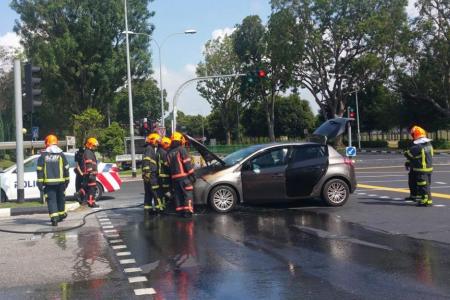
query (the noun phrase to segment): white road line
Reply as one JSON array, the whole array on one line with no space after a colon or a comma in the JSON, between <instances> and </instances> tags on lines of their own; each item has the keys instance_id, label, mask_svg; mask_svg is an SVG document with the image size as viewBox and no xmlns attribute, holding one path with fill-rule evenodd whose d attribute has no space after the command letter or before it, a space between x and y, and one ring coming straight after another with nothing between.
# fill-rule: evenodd
<instances>
[{"instance_id":1,"label":"white road line","mask_svg":"<svg viewBox=\"0 0 450 300\"><path fill-rule=\"evenodd\" d=\"M443 182L434 182L437 184L445 185L447 183Z\"/></svg>"},{"instance_id":2,"label":"white road line","mask_svg":"<svg viewBox=\"0 0 450 300\"><path fill-rule=\"evenodd\" d=\"M391 197L387 196L379 196L379 198L384 199L388 199Z\"/></svg>"},{"instance_id":3,"label":"white road line","mask_svg":"<svg viewBox=\"0 0 450 300\"><path fill-rule=\"evenodd\" d=\"M444 207L447 205L441 204L437 204L433 205L433 207Z\"/></svg>"},{"instance_id":4,"label":"white road line","mask_svg":"<svg viewBox=\"0 0 450 300\"><path fill-rule=\"evenodd\" d=\"M115 239L117 240L112 240L108 241L112 244L115 243L123 243L123 240L121 239Z\"/></svg>"},{"instance_id":5,"label":"white road line","mask_svg":"<svg viewBox=\"0 0 450 300\"><path fill-rule=\"evenodd\" d=\"M366 195L366 193L360 192L356 194L360 195Z\"/></svg>"},{"instance_id":6,"label":"white road line","mask_svg":"<svg viewBox=\"0 0 450 300\"><path fill-rule=\"evenodd\" d=\"M106 225L101 227L104 229L111 229L115 227L111 225L110 225Z\"/></svg>"},{"instance_id":7,"label":"white road line","mask_svg":"<svg viewBox=\"0 0 450 300\"><path fill-rule=\"evenodd\" d=\"M115 229L110 229L108 230L104 230L105 233L114 233L118 231Z\"/></svg>"},{"instance_id":8,"label":"white road line","mask_svg":"<svg viewBox=\"0 0 450 300\"><path fill-rule=\"evenodd\" d=\"M132 253L127 251L125 252L119 252L115 254L118 256L130 256L131 254Z\"/></svg>"},{"instance_id":9,"label":"white road line","mask_svg":"<svg viewBox=\"0 0 450 300\"><path fill-rule=\"evenodd\" d=\"M134 268L126 268L125 267L124 272L127 273L142 272L142 269L138 267Z\"/></svg>"},{"instance_id":10,"label":"white road line","mask_svg":"<svg viewBox=\"0 0 450 300\"><path fill-rule=\"evenodd\" d=\"M136 263L135 259L126 259L118 261L121 263L119 264L131 264Z\"/></svg>"},{"instance_id":11,"label":"white road line","mask_svg":"<svg viewBox=\"0 0 450 300\"><path fill-rule=\"evenodd\" d=\"M129 277L128 279L130 283L142 282L146 282L147 280L148 279L144 276L138 276L136 277Z\"/></svg>"},{"instance_id":12,"label":"white road line","mask_svg":"<svg viewBox=\"0 0 450 300\"><path fill-rule=\"evenodd\" d=\"M393 198L393 200L405 200L402 198Z\"/></svg>"},{"instance_id":13,"label":"white road line","mask_svg":"<svg viewBox=\"0 0 450 300\"><path fill-rule=\"evenodd\" d=\"M156 291L152 288L144 288L142 289L135 289L134 291L136 296L137 294L137 296L144 295L151 295L156 294Z\"/></svg>"},{"instance_id":14,"label":"white road line","mask_svg":"<svg viewBox=\"0 0 450 300\"><path fill-rule=\"evenodd\" d=\"M358 182L363 184L366 183L378 183L393 182L406 182L409 180L377 180L369 181L363 180L365 181Z\"/></svg>"},{"instance_id":15,"label":"white road line","mask_svg":"<svg viewBox=\"0 0 450 300\"><path fill-rule=\"evenodd\" d=\"M444 186L440 185L442 186L432 186L431 189L436 189L445 188L449 188L450 186Z\"/></svg>"},{"instance_id":16,"label":"white road line","mask_svg":"<svg viewBox=\"0 0 450 300\"><path fill-rule=\"evenodd\" d=\"M100 222L105 221L110 221L110 219L108 218L99 218L99 220Z\"/></svg>"},{"instance_id":17,"label":"white road line","mask_svg":"<svg viewBox=\"0 0 450 300\"><path fill-rule=\"evenodd\" d=\"M404 202L411 203L416 202L411 200L407 200Z\"/></svg>"},{"instance_id":18,"label":"white road line","mask_svg":"<svg viewBox=\"0 0 450 300\"><path fill-rule=\"evenodd\" d=\"M111 247L115 250L122 249L126 249L127 248L126 245L116 245Z\"/></svg>"},{"instance_id":19,"label":"white road line","mask_svg":"<svg viewBox=\"0 0 450 300\"><path fill-rule=\"evenodd\" d=\"M388 174L380 175L360 175L356 177L358 178L376 178L383 177L381 178L390 177L406 177L407 175L406 171L403 175L386 175Z\"/></svg>"},{"instance_id":20,"label":"white road line","mask_svg":"<svg viewBox=\"0 0 450 300\"><path fill-rule=\"evenodd\" d=\"M378 196L375 194L370 194L367 196L372 197Z\"/></svg>"},{"instance_id":21,"label":"white road line","mask_svg":"<svg viewBox=\"0 0 450 300\"><path fill-rule=\"evenodd\" d=\"M110 234L105 236L108 238L117 238L121 236L118 234Z\"/></svg>"}]
</instances>

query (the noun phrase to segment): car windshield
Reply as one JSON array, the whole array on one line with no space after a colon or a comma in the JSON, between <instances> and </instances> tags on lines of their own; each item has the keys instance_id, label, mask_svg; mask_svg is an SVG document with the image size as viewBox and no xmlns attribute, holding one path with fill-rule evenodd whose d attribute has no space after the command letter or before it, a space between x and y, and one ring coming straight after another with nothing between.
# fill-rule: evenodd
<instances>
[{"instance_id":1,"label":"car windshield","mask_svg":"<svg viewBox=\"0 0 450 300\"><path fill-rule=\"evenodd\" d=\"M244 159L248 156L264 147L264 145L254 145L239 150L232 153L226 156L223 160L225 162L226 166L232 166L238 163Z\"/></svg>"}]
</instances>

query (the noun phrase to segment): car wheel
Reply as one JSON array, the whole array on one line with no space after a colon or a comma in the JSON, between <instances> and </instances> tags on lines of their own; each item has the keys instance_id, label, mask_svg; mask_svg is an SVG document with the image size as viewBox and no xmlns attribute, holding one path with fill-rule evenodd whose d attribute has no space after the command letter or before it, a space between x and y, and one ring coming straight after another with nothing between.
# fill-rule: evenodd
<instances>
[{"instance_id":1,"label":"car wheel","mask_svg":"<svg viewBox=\"0 0 450 300\"><path fill-rule=\"evenodd\" d=\"M325 183L322 193L322 197L325 202L328 206L333 206L335 207L344 205L347 200L348 200L350 193L347 183L340 179L332 179Z\"/></svg>"},{"instance_id":2,"label":"car wheel","mask_svg":"<svg viewBox=\"0 0 450 300\"><path fill-rule=\"evenodd\" d=\"M225 213L233 210L237 203L237 195L235 191L232 187L224 185L219 185L212 189L210 193L209 202L212 208L216 211L220 213Z\"/></svg>"},{"instance_id":3,"label":"car wheel","mask_svg":"<svg viewBox=\"0 0 450 300\"><path fill-rule=\"evenodd\" d=\"M1 189L0 202L1 203L5 202L7 201L7 197L5 192L2 190Z\"/></svg>"},{"instance_id":4,"label":"car wheel","mask_svg":"<svg viewBox=\"0 0 450 300\"><path fill-rule=\"evenodd\" d=\"M96 184L97 190L96 188L95 201L101 200L99 199L102 197L103 191L103 187L98 181Z\"/></svg>"}]
</instances>

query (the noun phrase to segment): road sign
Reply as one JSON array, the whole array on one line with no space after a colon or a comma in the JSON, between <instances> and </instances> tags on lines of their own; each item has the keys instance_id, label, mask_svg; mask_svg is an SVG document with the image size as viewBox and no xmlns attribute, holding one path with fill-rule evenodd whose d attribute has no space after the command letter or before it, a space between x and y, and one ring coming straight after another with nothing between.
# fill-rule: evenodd
<instances>
[{"instance_id":1,"label":"road sign","mask_svg":"<svg viewBox=\"0 0 450 300\"><path fill-rule=\"evenodd\" d=\"M351 157L356 156L356 147L350 146L352 147L346 147L346 156Z\"/></svg>"},{"instance_id":2,"label":"road sign","mask_svg":"<svg viewBox=\"0 0 450 300\"><path fill-rule=\"evenodd\" d=\"M164 127L158 127L157 130L158 134L163 137L164 135L165 137L166 132L166 128Z\"/></svg>"},{"instance_id":3,"label":"road sign","mask_svg":"<svg viewBox=\"0 0 450 300\"><path fill-rule=\"evenodd\" d=\"M32 138L33 140L37 140L39 136L39 127L32 127Z\"/></svg>"}]
</instances>

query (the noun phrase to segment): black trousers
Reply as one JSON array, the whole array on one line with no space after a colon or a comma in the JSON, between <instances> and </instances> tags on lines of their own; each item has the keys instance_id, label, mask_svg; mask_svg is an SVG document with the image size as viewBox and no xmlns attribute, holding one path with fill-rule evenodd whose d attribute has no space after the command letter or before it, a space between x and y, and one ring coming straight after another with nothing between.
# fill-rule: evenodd
<instances>
[{"instance_id":1,"label":"black trousers","mask_svg":"<svg viewBox=\"0 0 450 300\"><path fill-rule=\"evenodd\" d=\"M412 197L416 197L417 195L417 187L416 180L415 176L416 176L412 169L410 169L408 175L408 184L410 192L410 196Z\"/></svg>"},{"instance_id":2,"label":"black trousers","mask_svg":"<svg viewBox=\"0 0 450 300\"><path fill-rule=\"evenodd\" d=\"M163 211L165 207L165 205L162 200L162 197L160 197L159 192L159 185L158 185L156 180L153 182L144 180L144 209L146 210Z\"/></svg>"},{"instance_id":3,"label":"black trousers","mask_svg":"<svg viewBox=\"0 0 450 300\"><path fill-rule=\"evenodd\" d=\"M418 196L422 199L427 199L431 200L432 199L431 194L431 187L430 189L431 183L431 173L429 173L415 172L415 175L417 187L417 196Z\"/></svg>"},{"instance_id":4,"label":"black trousers","mask_svg":"<svg viewBox=\"0 0 450 300\"><path fill-rule=\"evenodd\" d=\"M44 190L44 195L47 201L48 210L49 212L50 218L57 217L65 214L65 184L64 183L60 184L52 185L47 185Z\"/></svg>"}]
</instances>

